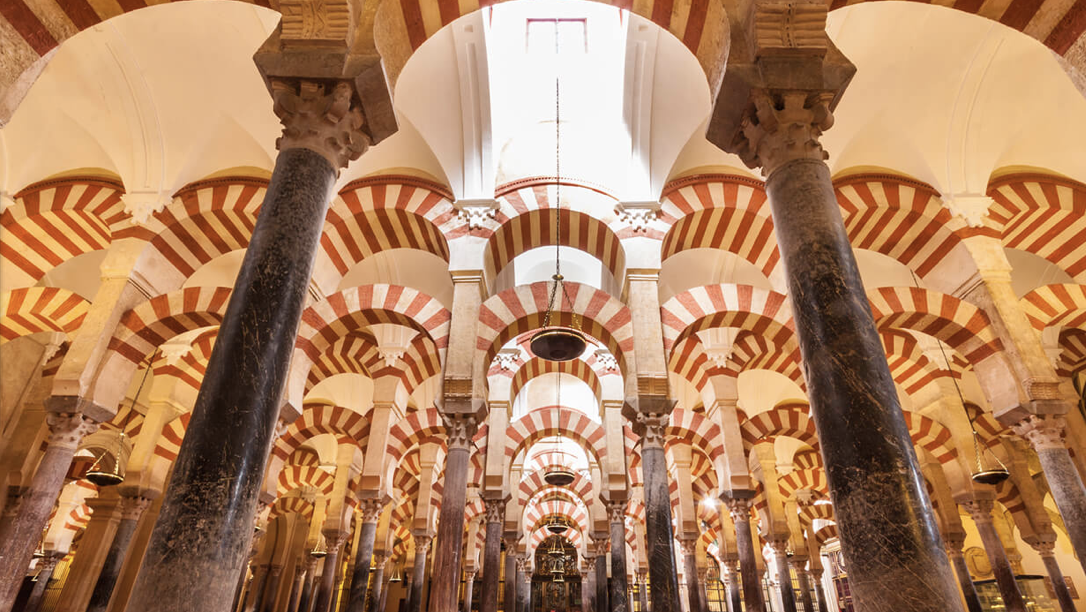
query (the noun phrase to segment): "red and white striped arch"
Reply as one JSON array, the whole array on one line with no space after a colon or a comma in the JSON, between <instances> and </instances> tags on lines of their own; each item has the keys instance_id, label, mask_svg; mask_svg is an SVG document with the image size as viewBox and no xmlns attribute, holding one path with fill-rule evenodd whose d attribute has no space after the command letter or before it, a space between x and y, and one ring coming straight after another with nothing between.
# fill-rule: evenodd
<instances>
[{"instance_id":1,"label":"red and white striped arch","mask_svg":"<svg viewBox=\"0 0 1086 612\"><path fill-rule=\"evenodd\" d=\"M1079 282L1086 282L1086 185L1066 178L1034 173L1004 175L990 183L987 194L995 201L989 210L989 217L1000 229L1004 245L1039 255L1065 271Z\"/></svg>"},{"instance_id":2,"label":"red and white striped arch","mask_svg":"<svg viewBox=\"0 0 1086 612\"><path fill-rule=\"evenodd\" d=\"M988 228L970 228L961 218L955 217L944 207L939 193L927 184L900 176L884 174L854 174L835 181L835 192L853 248L875 251L901 262L922 277L928 276L965 237L981 234L996 235Z\"/></svg>"},{"instance_id":3,"label":"red and white striped arch","mask_svg":"<svg viewBox=\"0 0 1086 612\"><path fill-rule=\"evenodd\" d=\"M445 426L439 413L434 407L409 413L392 427L390 431L388 452L394 462L399 462L411 448L422 441L434 439L444 441Z\"/></svg>"},{"instance_id":4,"label":"red and white striped arch","mask_svg":"<svg viewBox=\"0 0 1086 612\"><path fill-rule=\"evenodd\" d=\"M511 465L512 460L540 439L561 435L578 443L597 464L602 465L607 453L605 437L606 433L602 426L579 411L551 406L547 406L533 410L514 421L506 430L505 456Z\"/></svg>"},{"instance_id":5,"label":"red and white striped arch","mask_svg":"<svg viewBox=\"0 0 1086 612\"><path fill-rule=\"evenodd\" d=\"M577 283L563 283L573 304L557 299L549 324L568 327L578 324L585 333L603 342L616 358L622 371L626 371L626 355L633 350L633 330L631 313L626 305L605 292ZM551 284L547 282L538 282L508 289L488 298L480 308L477 342L478 357L486 370L498 351L511 339L522 333L541 328L548 304Z\"/></svg>"},{"instance_id":6,"label":"red and white striped arch","mask_svg":"<svg viewBox=\"0 0 1086 612\"><path fill-rule=\"evenodd\" d=\"M548 484L544 479L546 468L539 470L535 470L522 475L522 478L517 488L518 502L519 507L526 507L531 498L561 489ZM574 481L565 487L566 491L579 499L583 503L587 505L592 498L593 482L578 471L574 471Z\"/></svg>"},{"instance_id":7,"label":"red and white striped arch","mask_svg":"<svg viewBox=\"0 0 1086 612\"><path fill-rule=\"evenodd\" d=\"M780 493L784 499L790 499L797 490L810 490L828 496L828 490L825 478L825 470L820 467L815 467L795 470L788 474L781 476L778 481Z\"/></svg>"},{"instance_id":8,"label":"red and white striped arch","mask_svg":"<svg viewBox=\"0 0 1086 612\"><path fill-rule=\"evenodd\" d=\"M880 335L893 379L910 395L916 394L939 378L953 375L941 369L923 354L914 338L908 334L898 330L881 330ZM949 352L947 356L951 357L955 353Z\"/></svg>"},{"instance_id":9,"label":"red and white striped arch","mask_svg":"<svg viewBox=\"0 0 1086 612\"><path fill-rule=\"evenodd\" d=\"M685 250L704 248L725 250L743 258L758 268L768 279L781 262L763 183L754 179L730 175L702 175L680 179L664 189L660 217L670 228L663 239L661 256L663 261Z\"/></svg>"},{"instance_id":10,"label":"red and white striped arch","mask_svg":"<svg viewBox=\"0 0 1086 612\"><path fill-rule=\"evenodd\" d=\"M269 520L273 520L280 516L285 516L291 514L297 514L307 520L311 520L314 512L314 505L304 498L297 496L292 496L288 497L281 497L274 502L269 513Z\"/></svg>"},{"instance_id":11,"label":"red and white striped arch","mask_svg":"<svg viewBox=\"0 0 1086 612\"><path fill-rule=\"evenodd\" d=\"M710 460L714 461L724 453L724 447L719 426L711 422L702 415L690 410L676 409L671 413L666 431L668 445L677 444L687 444L707 454Z\"/></svg>"},{"instance_id":12,"label":"red and white striped arch","mask_svg":"<svg viewBox=\"0 0 1086 612\"><path fill-rule=\"evenodd\" d=\"M700 339L694 335L689 335L678 342L673 348L669 357L668 369L692 384L699 392L703 390L710 377L718 375L737 377L740 372L724 367L719 367L716 362L710 359L706 353Z\"/></svg>"},{"instance_id":13,"label":"red and white striped arch","mask_svg":"<svg viewBox=\"0 0 1086 612\"><path fill-rule=\"evenodd\" d=\"M250 177L223 177L193 183L181 189L163 210L154 214L145 226L131 226L118 232L117 238L137 238L148 241L151 249L157 252L186 279L203 265L217 257L248 246L264 196L267 184L266 179Z\"/></svg>"},{"instance_id":14,"label":"red and white striped arch","mask_svg":"<svg viewBox=\"0 0 1086 612\"><path fill-rule=\"evenodd\" d=\"M748 452L757 442L783 436L798 439L818 451L819 443L814 422L809 415L809 405L798 403L786 403L750 417L740 425L741 434L745 448Z\"/></svg>"},{"instance_id":15,"label":"red and white striped arch","mask_svg":"<svg viewBox=\"0 0 1086 612\"><path fill-rule=\"evenodd\" d=\"M1086 285L1070 284L1058 284L1039 287L1021 298L1020 303L1028 320L1039 331L1052 326L1068 328L1086 329Z\"/></svg>"},{"instance_id":16,"label":"red and white striped arch","mask_svg":"<svg viewBox=\"0 0 1086 612\"><path fill-rule=\"evenodd\" d=\"M0 294L0 344L19 337L45 331L63 332L70 337L77 331L83 321L90 304L80 296L68 290L55 287L24 287Z\"/></svg>"},{"instance_id":17,"label":"red and white striped arch","mask_svg":"<svg viewBox=\"0 0 1086 612\"><path fill-rule=\"evenodd\" d=\"M275 440L271 453L272 459L282 465L298 449L307 441L319 435L330 434L352 440L360 449L364 449L368 441L370 425L364 415L344 407L321 404L304 405L301 416L288 426L285 432Z\"/></svg>"},{"instance_id":18,"label":"red and white striped arch","mask_svg":"<svg viewBox=\"0 0 1086 612\"><path fill-rule=\"evenodd\" d=\"M784 295L746 285L720 284L693 288L676 295L661 306L665 349L669 354L678 341L701 330L722 327L735 327L765 336L773 343L786 348L796 346L790 304Z\"/></svg>"},{"instance_id":19,"label":"red and white striped arch","mask_svg":"<svg viewBox=\"0 0 1086 612\"><path fill-rule=\"evenodd\" d=\"M779 373L790 379L802 388L805 388L800 362L801 358L798 346L793 345L784 347L774 344L763 336L748 332L739 333L732 347L730 361L734 362L740 372L757 369L767 370Z\"/></svg>"},{"instance_id":20,"label":"red and white striped arch","mask_svg":"<svg viewBox=\"0 0 1086 612\"><path fill-rule=\"evenodd\" d=\"M171 462L176 459L191 417L191 411L179 416L171 421L165 426L155 448L154 455L166 461Z\"/></svg>"},{"instance_id":21,"label":"red and white striped arch","mask_svg":"<svg viewBox=\"0 0 1086 612\"><path fill-rule=\"evenodd\" d=\"M10 278L6 280L7 286L36 283L48 272L65 261L89 252L107 249L111 243L113 235L128 217L121 199L124 189L118 181L97 177L68 177L35 183L15 195L16 204L0 214L0 261L13 266L26 275L25 279Z\"/></svg>"},{"instance_id":22,"label":"red and white striped arch","mask_svg":"<svg viewBox=\"0 0 1086 612\"><path fill-rule=\"evenodd\" d=\"M514 401L522 387L535 377L553 373L563 373L576 377L588 385L595 395L597 401L601 400L602 387L597 373L582 358L563 362L555 362L537 357L533 357L516 370L511 382L509 400Z\"/></svg>"},{"instance_id":23,"label":"red and white striped arch","mask_svg":"<svg viewBox=\"0 0 1086 612\"><path fill-rule=\"evenodd\" d=\"M288 465L281 470L277 478L277 495L282 496L296 489L304 487L311 487L325 495L331 494L335 479L332 474L318 466L308 466Z\"/></svg>"},{"instance_id":24,"label":"red and white striped arch","mask_svg":"<svg viewBox=\"0 0 1086 612\"><path fill-rule=\"evenodd\" d=\"M916 331L935 337L962 354L969 363L975 364L996 353L1003 348L985 312L973 304L948 295L916 287L884 287L868 291L868 298L875 321L880 330L901 329Z\"/></svg>"},{"instance_id":25,"label":"red and white striped arch","mask_svg":"<svg viewBox=\"0 0 1086 612\"><path fill-rule=\"evenodd\" d=\"M436 226L423 216L397 208L383 208L375 210L363 210L344 217L330 213L320 240L320 258L326 258L341 279L359 262L380 252L398 249L414 249L433 254L447 262L449 258L449 249L446 238Z\"/></svg>"},{"instance_id":26,"label":"red and white striped arch","mask_svg":"<svg viewBox=\"0 0 1086 612\"><path fill-rule=\"evenodd\" d=\"M190 342L191 349L174 363L170 363L162 354L152 363L153 374L156 379L162 377L172 377L198 391L200 387L218 332L218 327L206 329Z\"/></svg>"},{"instance_id":27,"label":"red and white striped arch","mask_svg":"<svg viewBox=\"0 0 1086 612\"><path fill-rule=\"evenodd\" d=\"M1057 366L1057 372L1062 376L1070 376L1081 371L1086 368L1086 331L1078 329L1068 329L1062 331L1059 337L1059 345L1061 349L1060 360Z\"/></svg>"},{"instance_id":28,"label":"red and white striped arch","mask_svg":"<svg viewBox=\"0 0 1086 612\"><path fill-rule=\"evenodd\" d=\"M834 522L823 526L815 534L815 543L818 550L820 550L828 540L839 538L837 526ZM813 516L810 518L821 518L827 520L833 520L832 506L828 505L820 505L816 507L829 509L828 516ZM827 512L819 511L810 514L827 514ZM810 508L816 508L815 506L807 506Z\"/></svg>"},{"instance_id":29,"label":"red and white striped arch","mask_svg":"<svg viewBox=\"0 0 1086 612\"><path fill-rule=\"evenodd\" d=\"M943 425L921 414L908 411L902 411L914 445L927 449L941 463L945 463L957 457L958 452L954 444L951 432Z\"/></svg>"}]
</instances>

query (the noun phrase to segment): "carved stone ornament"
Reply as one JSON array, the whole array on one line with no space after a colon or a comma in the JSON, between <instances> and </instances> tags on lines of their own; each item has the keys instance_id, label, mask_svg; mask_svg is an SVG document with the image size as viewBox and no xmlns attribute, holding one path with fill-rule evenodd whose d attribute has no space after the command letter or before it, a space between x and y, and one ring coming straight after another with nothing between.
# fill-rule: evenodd
<instances>
[{"instance_id":1,"label":"carved stone ornament","mask_svg":"<svg viewBox=\"0 0 1086 612\"><path fill-rule=\"evenodd\" d=\"M811 93L803 91L772 92L764 90L757 90L752 93L750 106L741 123L741 127L734 149L749 167L761 167L764 176L768 176L779 167L788 162L799 159L824 161L829 158L819 142L820 135L833 125L833 116L829 106L834 96L830 93Z\"/></svg>"},{"instance_id":2,"label":"carved stone ornament","mask_svg":"<svg viewBox=\"0 0 1086 612\"><path fill-rule=\"evenodd\" d=\"M484 501L485 517L486 523L490 524L501 523L504 521L507 500L503 499L488 499Z\"/></svg>"},{"instance_id":3,"label":"carved stone ornament","mask_svg":"<svg viewBox=\"0 0 1086 612\"><path fill-rule=\"evenodd\" d=\"M681 550L684 556L692 556L696 554L697 543L697 539L693 538L688 539L683 539L679 541Z\"/></svg>"},{"instance_id":4,"label":"carved stone ornament","mask_svg":"<svg viewBox=\"0 0 1086 612\"><path fill-rule=\"evenodd\" d=\"M49 431L48 442L49 446L56 446L64 448L76 449L84 437L97 431L98 427L97 423L87 418L81 413L50 413L45 417Z\"/></svg>"},{"instance_id":5,"label":"carved stone ornament","mask_svg":"<svg viewBox=\"0 0 1086 612\"><path fill-rule=\"evenodd\" d=\"M525 556L518 556L516 559L516 567L519 572L523 573L527 573L531 570L529 559Z\"/></svg>"},{"instance_id":6,"label":"carved stone ornament","mask_svg":"<svg viewBox=\"0 0 1086 612\"><path fill-rule=\"evenodd\" d=\"M139 496L122 497L120 508L122 520L131 520L138 521L145 510L149 507L151 500L147 498Z\"/></svg>"},{"instance_id":7,"label":"carved stone ornament","mask_svg":"<svg viewBox=\"0 0 1086 612\"><path fill-rule=\"evenodd\" d=\"M370 145L371 140L364 130L365 122L361 108L354 96L353 87L346 81L336 81L329 92L325 84L313 81L275 79L271 80L274 111L283 125L283 134L276 142L277 149L281 151L292 148L305 148L324 156L338 172L351 161L360 157Z\"/></svg>"},{"instance_id":8,"label":"carved stone ornament","mask_svg":"<svg viewBox=\"0 0 1086 612\"><path fill-rule=\"evenodd\" d=\"M375 498L363 498L358 501L358 506L361 516L361 523L376 523L386 504L386 500Z\"/></svg>"},{"instance_id":9,"label":"carved stone ornament","mask_svg":"<svg viewBox=\"0 0 1086 612\"><path fill-rule=\"evenodd\" d=\"M429 549L432 542L432 536L426 535L416 535L414 537L416 550L416 554L420 553L425 554Z\"/></svg>"},{"instance_id":10,"label":"carved stone ornament","mask_svg":"<svg viewBox=\"0 0 1086 612\"><path fill-rule=\"evenodd\" d=\"M1055 542L1051 541L1036 541L1030 544L1031 546L1042 558L1047 557L1054 557Z\"/></svg>"},{"instance_id":11,"label":"carved stone ornament","mask_svg":"<svg viewBox=\"0 0 1086 612\"><path fill-rule=\"evenodd\" d=\"M453 203L454 207L458 212L459 218L463 221L467 223L469 230L485 229L491 222L496 220L499 207L499 202L495 199L475 199L465 200L458 200Z\"/></svg>"},{"instance_id":12,"label":"carved stone ornament","mask_svg":"<svg viewBox=\"0 0 1086 612\"><path fill-rule=\"evenodd\" d=\"M597 557L607 554L609 548L610 540L606 536L601 538L592 540L593 551Z\"/></svg>"},{"instance_id":13,"label":"carved stone ornament","mask_svg":"<svg viewBox=\"0 0 1086 612\"><path fill-rule=\"evenodd\" d=\"M615 210L620 221L631 226L631 229L636 233L646 232L654 221L658 218L658 214L661 207L660 202L622 202L616 205Z\"/></svg>"},{"instance_id":14,"label":"carved stone ornament","mask_svg":"<svg viewBox=\"0 0 1086 612\"><path fill-rule=\"evenodd\" d=\"M616 501L614 502L608 502L607 506L609 521L611 523L624 523L627 509L627 501Z\"/></svg>"},{"instance_id":15,"label":"carved stone ornament","mask_svg":"<svg viewBox=\"0 0 1086 612\"><path fill-rule=\"evenodd\" d=\"M740 498L724 498L724 503L728 509L733 522L745 521L749 522L750 516L751 500Z\"/></svg>"},{"instance_id":16,"label":"carved stone ornament","mask_svg":"<svg viewBox=\"0 0 1086 612\"><path fill-rule=\"evenodd\" d=\"M150 221L153 215L160 212L173 200L169 195L160 193L156 191L132 191L122 195L121 199L124 205L124 211L131 216L130 221L133 225L144 226Z\"/></svg>"},{"instance_id":17,"label":"carved stone ornament","mask_svg":"<svg viewBox=\"0 0 1086 612\"><path fill-rule=\"evenodd\" d=\"M1015 433L1029 441L1034 450L1038 452L1045 450L1060 450L1065 449L1063 438L1066 426L1066 422L1062 417L1054 416L1031 415L1012 427Z\"/></svg>"},{"instance_id":18,"label":"carved stone ornament","mask_svg":"<svg viewBox=\"0 0 1086 612\"><path fill-rule=\"evenodd\" d=\"M963 533L946 534L943 539L944 541L944 546L949 556L954 557L961 556L965 540L965 534Z\"/></svg>"},{"instance_id":19,"label":"carved stone ornament","mask_svg":"<svg viewBox=\"0 0 1086 612\"><path fill-rule=\"evenodd\" d=\"M978 524L983 523L990 524L993 522L992 511L994 507L994 499L978 498L963 505L970 515L974 522Z\"/></svg>"},{"instance_id":20,"label":"carved stone ornament","mask_svg":"<svg viewBox=\"0 0 1086 612\"><path fill-rule=\"evenodd\" d=\"M618 366L617 358L606 349L601 349L596 350L595 354L598 364L606 371L613 371L617 370Z\"/></svg>"},{"instance_id":21,"label":"carved stone ornament","mask_svg":"<svg viewBox=\"0 0 1086 612\"><path fill-rule=\"evenodd\" d=\"M664 448L665 439L667 426L670 419L670 415L657 413L638 413L636 416L638 422L643 428L641 435L642 444L643 448Z\"/></svg>"},{"instance_id":22,"label":"carved stone ornament","mask_svg":"<svg viewBox=\"0 0 1086 612\"><path fill-rule=\"evenodd\" d=\"M957 195L944 198L946 206L952 215L961 219L970 227L982 227L994 200L986 195Z\"/></svg>"},{"instance_id":23,"label":"carved stone ornament","mask_svg":"<svg viewBox=\"0 0 1086 612\"><path fill-rule=\"evenodd\" d=\"M278 8L282 15L281 22L281 37L285 46L296 45L339 45L345 47L347 42L352 38L353 31L350 4L347 0L280 0Z\"/></svg>"},{"instance_id":24,"label":"carved stone ornament","mask_svg":"<svg viewBox=\"0 0 1086 612\"><path fill-rule=\"evenodd\" d=\"M451 415L443 414L442 418L445 424L448 448L449 450L458 449L467 449L470 447L472 438L477 432L477 422L474 415L462 414L453 414Z\"/></svg>"},{"instance_id":25,"label":"carved stone ornament","mask_svg":"<svg viewBox=\"0 0 1086 612\"><path fill-rule=\"evenodd\" d=\"M501 349L495 356L495 361L502 370L512 370L520 358L520 348L512 348L510 349Z\"/></svg>"}]
</instances>

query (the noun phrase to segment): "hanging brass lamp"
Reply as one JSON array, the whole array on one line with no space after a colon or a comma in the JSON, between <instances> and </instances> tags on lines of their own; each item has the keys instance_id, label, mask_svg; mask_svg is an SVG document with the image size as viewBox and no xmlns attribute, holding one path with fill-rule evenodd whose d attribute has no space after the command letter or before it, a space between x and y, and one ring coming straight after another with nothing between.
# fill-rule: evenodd
<instances>
[{"instance_id":1,"label":"hanging brass lamp","mask_svg":"<svg viewBox=\"0 0 1086 612\"><path fill-rule=\"evenodd\" d=\"M124 455L124 446L125 431L143 388L152 369L152 365L160 349L156 349L149 359L139 386L130 404L129 409L114 441L112 451L105 449L98 456L85 475L86 479L99 487L114 486L123 482L126 474ZM107 467L105 460L107 456L112 457L112 464Z\"/></svg>"},{"instance_id":2,"label":"hanging brass lamp","mask_svg":"<svg viewBox=\"0 0 1086 612\"><path fill-rule=\"evenodd\" d=\"M1010 474L1007 468L991 450L987 445L981 445L979 441L979 435L974 426L972 431L976 462L976 470L971 474L972 481L982 484L995 486L1005 481L1009 478ZM997 467L990 467L986 468L982 463L981 456L985 451L989 457L995 460ZM971 428L973 426L972 420L970 421Z\"/></svg>"},{"instance_id":3,"label":"hanging brass lamp","mask_svg":"<svg viewBox=\"0 0 1086 612\"><path fill-rule=\"evenodd\" d=\"M556 514L551 516L546 525L546 529L553 534L561 534L568 530L569 525L566 519L559 515Z\"/></svg>"},{"instance_id":4,"label":"hanging brass lamp","mask_svg":"<svg viewBox=\"0 0 1086 612\"><path fill-rule=\"evenodd\" d=\"M559 47L556 27L555 42L556 68L555 83L556 96L555 127L556 144L555 153L555 243L555 272L552 278L554 284L551 289L547 310L544 316L543 329L535 334L530 341L530 347L533 354L545 360L560 362L580 358L588 344L586 338L579 328L578 317L574 314L572 327L550 326L552 313L560 290L572 313L573 303L565 289L563 277L560 270L560 247L562 240L561 206L560 141L560 70L557 66Z\"/></svg>"},{"instance_id":5,"label":"hanging brass lamp","mask_svg":"<svg viewBox=\"0 0 1086 612\"><path fill-rule=\"evenodd\" d=\"M326 540L322 532L318 536L317 543L311 552L311 556L318 559L326 557L328 553Z\"/></svg>"},{"instance_id":6,"label":"hanging brass lamp","mask_svg":"<svg viewBox=\"0 0 1086 612\"><path fill-rule=\"evenodd\" d=\"M565 487L573 483L576 477L572 470L562 465L553 465L548 468L544 474L544 481L549 485L561 487ZM558 433L555 443L554 453L556 457L560 456L562 437L562 433L560 417L561 397L561 387L562 375L559 371L556 387L556 398L554 423Z\"/></svg>"}]
</instances>

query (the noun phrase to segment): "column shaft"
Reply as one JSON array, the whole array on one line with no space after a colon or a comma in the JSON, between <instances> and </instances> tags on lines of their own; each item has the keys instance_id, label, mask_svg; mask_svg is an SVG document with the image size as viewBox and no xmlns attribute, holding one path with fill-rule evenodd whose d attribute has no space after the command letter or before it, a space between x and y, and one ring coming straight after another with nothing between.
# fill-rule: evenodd
<instances>
[{"instance_id":1,"label":"column shaft","mask_svg":"<svg viewBox=\"0 0 1086 612\"><path fill-rule=\"evenodd\" d=\"M260 612L263 606L264 596L266 590L269 567L264 565L253 568L253 576L249 584L249 590L246 595L243 607L243 612Z\"/></svg>"},{"instance_id":2,"label":"column shaft","mask_svg":"<svg viewBox=\"0 0 1086 612\"><path fill-rule=\"evenodd\" d=\"M373 514L364 516L363 521L360 525L358 547L348 601L345 610L349 612L365 612L367 594L377 526L377 515L380 511L380 507ZM362 511L367 514L367 509Z\"/></svg>"},{"instance_id":3,"label":"column shaft","mask_svg":"<svg viewBox=\"0 0 1086 612\"><path fill-rule=\"evenodd\" d=\"M471 612L472 600L474 586L475 572L465 572L465 585L464 598L462 612Z\"/></svg>"},{"instance_id":4,"label":"column shaft","mask_svg":"<svg viewBox=\"0 0 1086 612\"><path fill-rule=\"evenodd\" d=\"M516 571L515 540L509 538L506 540L505 561L504 584L503 604L502 607L503 612L515 612L516 600Z\"/></svg>"},{"instance_id":5,"label":"column shaft","mask_svg":"<svg viewBox=\"0 0 1086 612\"><path fill-rule=\"evenodd\" d=\"M684 571L686 575L686 583L688 594L688 603L690 612L702 612L701 592L698 586L696 556L696 540L685 540L681 542L684 555Z\"/></svg>"},{"instance_id":6,"label":"column shaft","mask_svg":"<svg viewBox=\"0 0 1086 612\"><path fill-rule=\"evenodd\" d=\"M609 603L609 594L607 568L607 559L606 554L598 552L595 561L595 581L596 589L595 604L597 612L604 612L610 610Z\"/></svg>"},{"instance_id":7,"label":"column shaft","mask_svg":"<svg viewBox=\"0 0 1086 612\"><path fill-rule=\"evenodd\" d=\"M735 564L731 564L726 574L727 578L728 612L741 612L743 611L738 568Z\"/></svg>"},{"instance_id":8,"label":"column shaft","mask_svg":"<svg viewBox=\"0 0 1086 612\"><path fill-rule=\"evenodd\" d=\"M417 612L421 611L423 593L426 577L426 567L428 552L430 544L430 538L423 536L416 536L416 550L411 585L406 608L407 612Z\"/></svg>"},{"instance_id":9,"label":"column shaft","mask_svg":"<svg viewBox=\"0 0 1086 612\"><path fill-rule=\"evenodd\" d=\"M304 574L304 569L299 562L295 566L294 575L288 606L288 612L298 612L300 600L303 588Z\"/></svg>"},{"instance_id":10,"label":"column shaft","mask_svg":"<svg viewBox=\"0 0 1086 612\"><path fill-rule=\"evenodd\" d=\"M39 563L41 567L35 580L33 588L25 604L24 609L27 612L38 612L46 589L57 564L63 555L56 553L47 553Z\"/></svg>"},{"instance_id":11,"label":"column shaft","mask_svg":"<svg viewBox=\"0 0 1086 612\"><path fill-rule=\"evenodd\" d=\"M87 612L105 612L108 607L115 586L124 562L130 543L138 525L139 519L143 512L150 503L150 499L134 497L124 497L121 503L121 519L116 530L104 563L97 580L87 608Z\"/></svg>"},{"instance_id":12,"label":"column shaft","mask_svg":"<svg viewBox=\"0 0 1086 612\"><path fill-rule=\"evenodd\" d=\"M466 498L470 437L475 431L473 418L455 415L446 421L466 419L471 421L470 433L455 440L454 426L447 427L449 440L445 472L443 494L439 518L437 538L440 545L436 548L429 606L430 612L457 612L464 531L464 513Z\"/></svg>"},{"instance_id":13,"label":"column shaft","mask_svg":"<svg viewBox=\"0 0 1086 612\"><path fill-rule=\"evenodd\" d=\"M334 595L336 578L339 568L339 554L347 534L326 534L327 554L324 559L321 580L315 599L314 612L330 612Z\"/></svg>"},{"instance_id":14,"label":"column shaft","mask_svg":"<svg viewBox=\"0 0 1086 612\"><path fill-rule=\"evenodd\" d=\"M582 607L584 612L597 612L595 601L596 597L595 580L595 562L594 557L586 557L587 569L582 571Z\"/></svg>"},{"instance_id":15,"label":"column shaft","mask_svg":"<svg viewBox=\"0 0 1086 612\"><path fill-rule=\"evenodd\" d=\"M96 430L98 426L78 413L48 413L46 418L50 431L48 444L27 491L20 498L13 518L0 533L0 610L7 610L12 607L27 571L34 549L42 537L42 532L64 484L64 478L72 461L75 452L82 438Z\"/></svg>"},{"instance_id":16,"label":"column shaft","mask_svg":"<svg viewBox=\"0 0 1086 612\"><path fill-rule=\"evenodd\" d=\"M853 592L862 609L872 612L948 612L961 609L961 602L953 580L896 391L834 193L829 168L820 160L792 159L771 170L766 183L779 246L786 273L803 361L808 375L812 414L820 437L822 453Z\"/></svg>"},{"instance_id":17,"label":"column shaft","mask_svg":"<svg viewBox=\"0 0 1086 612\"><path fill-rule=\"evenodd\" d=\"M1005 606L1008 612L1026 612L1026 607L1005 550L993 523L991 514L993 503L991 499L983 499L966 504L968 508L980 535L990 563Z\"/></svg>"},{"instance_id":18,"label":"column shaft","mask_svg":"<svg viewBox=\"0 0 1086 612\"><path fill-rule=\"evenodd\" d=\"M1075 612L1076 608L1074 602L1068 589L1061 569L1051 550L1046 551L1041 551L1041 556L1052 583L1061 612Z\"/></svg>"},{"instance_id":19,"label":"column shaft","mask_svg":"<svg viewBox=\"0 0 1086 612\"><path fill-rule=\"evenodd\" d=\"M309 612L312 606L312 591L315 580L316 564L317 560L311 556L306 566L306 574L304 579L298 608L299 612Z\"/></svg>"},{"instance_id":20,"label":"column shaft","mask_svg":"<svg viewBox=\"0 0 1086 612\"><path fill-rule=\"evenodd\" d=\"M748 500L729 500L732 519L735 526L736 536L736 542L742 579L743 599L747 612L765 612L765 605L757 570L756 553L753 542L750 523L749 504Z\"/></svg>"},{"instance_id":21,"label":"column shaft","mask_svg":"<svg viewBox=\"0 0 1086 612\"><path fill-rule=\"evenodd\" d=\"M518 595L517 600L517 612L529 612L530 604L530 575L527 571L527 562L518 563L517 574Z\"/></svg>"},{"instance_id":22,"label":"column shaft","mask_svg":"<svg viewBox=\"0 0 1086 612\"><path fill-rule=\"evenodd\" d=\"M644 493L646 508L646 533L651 591L651 603L653 612L677 612L681 611L673 541L671 505L667 474L665 452L662 444L644 444L642 450L642 466L644 477Z\"/></svg>"},{"instance_id":23,"label":"column shaft","mask_svg":"<svg viewBox=\"0 0 1086 612\"><path fill-rule=\"evenodd\" d=\"M290 148L280 152L256 225L215 343L152 537L128 607L135 610L227 612L234 578L244 565L252 535L256 503L280 408L280 399L315 258L316 250L337 171L324 156L308 149Z\"/></svg>"},{"instance_id":24,"label":"column shaft","mask_svg":"<svg viewBox=\"0 0 1086 612\"><path fill-rule=\"evenodd\" d=\"M488 516L485 531L485 536L483 566L483 580L481 588L480 612L498 612L498 594L501 569L500 565L502 524L500 520L492 522L490 520L490 506L487 506ZM500 516L504 516L504 502L501 506Z\"/></svg>"},{"instance_id":25,"label":"column shaft","mask_svg":"<svg viewBox=\"0 0 1086 612\"><path fill-rule=\"evenodd\" d=\"M384 578L385 566L388 561L387 555L381 557L376 566L373 578L373 587L369 595L367 603L366 612L374 612L379 609L379 604L385 588Z\"/></svg>"},{"instance_id":26,"label":"column shaft","mask_svg":"<svg viewBox=\"0 0 1086 612\"><path fill-rule=\"evenodd\" d=\"M959 547L957 550L952 546L948 548L948 555L955 570L966 604L967 612L982 612L982 607L966 562Z\"/></svg>"},{"instance_id":27,"label":"column shaft","mask_svg":"<svg viewBox=\"0 0 1086 612\"><path fill-rule=\"evenodd\" d=\"M808 573L805 569L797 567L796 571L801 593L801 600L804 612L813 612L813 604L811 596L811 586Z\"/></svg>"},{"instance_id":28,"label":"column shaft","mask_svg":"<svg viewBox=\"0 0 1086 612\"><path fill-rule=\"evenodd\" d=\"M648 604L647 581L647 572L639 570L637 575L638 583L638 596L640 607L640 612L648 612L649 608Z\"/></svg>"},{"instance_id":29,"label":"column shaft","mask_svg":"<svg viewBox=\"0 0 1086 612\"><path fill-rule=\"evenodd\" d=\"M628 612L628 588L625 551L626 553L625 527L624 514L626 504L623 502L620 509L612 511L610 527L611 531L611 575L609 593L610 612ZM618 512L617 521L614 513Z\"/></svg>"},{"instance_id":30,"label":"column shaft","mask_svg":"<svg viewBox=\"0 0 1086 612\"><path fill-rule=\"evenodd\" d=\"M824 588L823 589L822 576L820 572L813 575L815 586L815 590L818 606L818 612L828 612L828 604Z\"/></svg>"},{"instance_id":31,"label":"column shaft","mask_svg":"<svg viewBox=\"0 0 1086 612\"><path fill-rule=\"evenodd\" d=\"M794 591L791 578L790 564L782 546L778 547L774 545L775 551L774 556L778 578L778 587L780 592L782 603L783 612L797 612L797 608Z\"/></svg>"}]
</instances>

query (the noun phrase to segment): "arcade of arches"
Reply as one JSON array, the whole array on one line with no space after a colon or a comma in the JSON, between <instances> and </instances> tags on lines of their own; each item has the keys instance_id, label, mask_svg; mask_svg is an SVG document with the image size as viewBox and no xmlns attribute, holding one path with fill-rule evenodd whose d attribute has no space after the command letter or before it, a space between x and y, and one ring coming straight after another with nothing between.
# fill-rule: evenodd
<instances>
[{"instance_id":1,"label":"arcade of arches","mask_svg":"<svg viewBox=\"0 0 1086 612\"><path fill-rule=\"evenodd\" d=\"M1086 425L1083 396L1086 358L1086 1L1060 0L932 3L795 0L645 0L640 2L383 0L151 3L135 0L3 0L0 20L0 612L552 612L877 612L1086 611ZM547 324L582 329L589 347L569 362L533 355L530 338ZM547 307L557 261L568 296Z\"/></svg>"}]
</instances>

